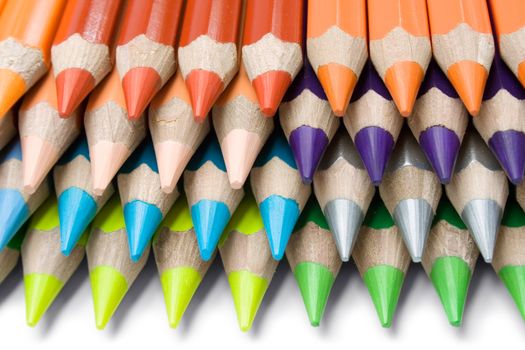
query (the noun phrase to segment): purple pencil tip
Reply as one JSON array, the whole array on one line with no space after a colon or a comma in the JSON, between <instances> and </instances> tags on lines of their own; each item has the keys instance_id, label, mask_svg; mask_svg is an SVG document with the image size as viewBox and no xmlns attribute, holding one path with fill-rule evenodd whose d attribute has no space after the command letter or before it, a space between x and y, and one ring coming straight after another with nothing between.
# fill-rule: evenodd
<instances>
[{"instance_id":1,"label":"purple pencil tip","mask_svg":"<svg viewBox=\"0 0 525 350\"><path fill-rule=\"evenodd\" d=\"M355 137L355 144L371 179L374 185L378 185L381 183L386 166L389 159L394 148L394 140L392 135L385 130L379 127L371 126L363 129L358 132Z\"/></svg>"},{"instance_id":2,"label":"purple pencil tip","mask_svg":"<svg viewBox=\"0 0 525 350\"><path fill-rule=\"evenodd\" d=\"M289 142L302 179L305 184L310 184L313 180L313 176L326 149L329 142L328 138L323 130L304 125L292 131L289 138Z\"/></svg>"},{"instance_id":3,"label":"purple pencil tip","mask_svg":"<svg viewBox=\"0 0 525 350\"><path fill-rule=\"evenodd\" d=\"M460 148L460 141L457 135L450 129L440 126L434 126L422 132L419 139L420 144L427 158L431 164L442 184L448 184L451 179L454 167Z\"/></svg>"},{"instance_id":4,"label":"purple pencil tip","mask_svg":"<svg viewBox=\"0 0 525 350\"><path fill-rule=\"evenodd\" d=\"M515 130L506 130L494 133L489 140L489 145L491 149L496 156L506 173L512 183L516 185L520 184L523 181L525 169L525 134Z\"/></svg>"}]
</instances>

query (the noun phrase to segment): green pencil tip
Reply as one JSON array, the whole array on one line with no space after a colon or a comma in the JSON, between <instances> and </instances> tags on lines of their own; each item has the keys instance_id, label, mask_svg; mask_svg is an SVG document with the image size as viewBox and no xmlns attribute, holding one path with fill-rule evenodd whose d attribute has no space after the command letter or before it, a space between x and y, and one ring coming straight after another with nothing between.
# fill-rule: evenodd
<instances>
[{"instance_id":1,"label":"green pencil tip","mask_svg":"<svg viewBox=\"0 0 525 350\"><path fill-rule=\"evenodd\" d=\"M196 290L200 284L202 279L197 270L187 267L179 267L173 269L165 270L162 274L160 278L163 291L168 319L169 324L171 328L176 328L180 321Z\"/></svg>"},{"instance_id":2,"label":"green pencil tip","mask_svg":"<svg viewBox=\"0 0 525 350\"><path fill-rule=\"evenodd\" d=\"M51 275L37 273L34 273L24 276L26 311L26 321L29 326L34 327L39 321L58 294L64 285L62 281Z\"/></svg>"},{"instance_id":3,"label":"green pencil tip","mask_svg":"<svg viewBox=\"0 0 525 350\"><path fill-rule=\"evenodd\" d=\"M391 266L382 265L371 268L367 270L363 277L365 284L368 289L377 312L381 325L386 328L391 327L393 316L395 312L402 285L404 280L404 274L398 269Z\"/></svg>"},{"instance_id":4,"label":"green pencil tip","mask_svg":"<svg viewBox=\"0 0 525 350\"><path fill-rule=\"evenodd\" d=\"M123 275L114 268L107 266L98 266L90 272L90 279L93 297L96 327L100 330L104 329L106 325L111 318L126 293L128 288L127 283Z\"/></svg>"},{"instance_id":5,"label":"green pencil tip","mask_svg":"<svg viewBox=\"0 0 525 350\"><path fill-rule=\"evenodd\" d=\"M450 324L457 327L461 325L464 308L471 276L471 272L466 262L460 258L450 256L446 257L438 258L433 265L430 277L441 301Z\"/></svg>"},{"instance_id":6,"label":"green pencil tip","mask_svg":"<svg viewBox=\"0 0 525 350\"><path fill-rule=\"evenodd\" d=\"M512 297L523 319L525 320L525 266L505 266L499 271L499 275Z\"/></svg>"},{"instance_id":7,"label":"green pencil tip","mask_svg":"<svg viewBox=\"0 0 525 350\"><path fill-rule=\"evenodd\" d=\"M243 270L244 271L236 271L232 272L228 275L228 279L230 286L240 329L245 332L251 329L254 320L259 307L269 285L268 281L258 276L247 271Z\"/></svg>"},{"instance_id":8,"label":"green pencil tip","mask_svg":"<svg viewBox=\"0 0 525 350\"><path fill-rule=\"evenodd\" d=\"M297 265L294 272L298 285L302 295L303 299L311 325L315 327L319 326L321 320L326 306L329 295L335 279L331 271L324 266L317 263L305 262Z\"/></svg>"}]
</instances>

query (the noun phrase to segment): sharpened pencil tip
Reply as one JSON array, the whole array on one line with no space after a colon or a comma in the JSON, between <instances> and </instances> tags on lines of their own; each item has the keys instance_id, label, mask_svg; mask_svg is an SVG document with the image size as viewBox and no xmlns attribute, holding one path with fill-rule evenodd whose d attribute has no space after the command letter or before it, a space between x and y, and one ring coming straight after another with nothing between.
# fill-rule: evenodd
<instances>
[{"instance_id":1,"label":"sharpened pencil tip","mask_svg":"<svg viewBox=\"0 0 525 350\"><path fill-rule=\"evenodd\" d=\"M95 84L95 81L93 77L87 70L79 68L68 68L59 73L56 77L57 100L58 112L61 117L67 118L76 110L81 103L94 88Z\"/></svg>"},{"instance_id":2,"label":"sharpened pencil tip","mask_svg":"<svg viewBox=\"0 0 525 350\"><path fill-rule=\"evenodd\" d=\"M158 73L154 69L146 67L136 67L126 73L122 80L122 85L127 107L129 119L134 120L139 119L147 106L155 94L161 87L161 79Z\"/></svg>"},{"instance_id":3,"label":"sharpened pencil tip","mask_svg":"<svg viewBox=\"0 0 525 350\"><path fill-rule=\"evenodd\" d=\"M476 62L468 61L461 61L449 67L447 74L452 84L469 112L473 116L477 116L479 112L483 94L488 74L484 66Z\"/></svg>"},{"instance_id":4,"label":"sharpened pencil tip","mask_svg":"<svg viewBox=\"0 0 525 350\"><path fill-rule=\"evenodd\" d=\"M335 115L339 117L344 116L357 81L357 76L351 69L343 65L332 63L323 65L318 68L317 74L320 82L326 94L331 107Z\"/></svg>"},{"instance_id":5,"label":"sharpened pencil tip","mask_svg":"<svg viewBox=\"0 0 525 350\"><path fill-rule=\"evenodd\" d=\"M256 77L252 82L254 88L259 101L260 108L263 114L270 117L274 116L286 92L292 81L290 74L283 71L270 71Z\"/></svg>"},{"instance_id":6,"label":"sharpened pencil tip","mask_svg":"<svg viewBox=\"0 0 525 350\"><path fill-rule=\"evenodd\" d=\"M224 89L224 85L221 79L216 73L200 69L194 70L189 73L186 78L186 83L191 100L195 120L201 122L206 118L213 105Z\"/></svg>"}]
</instances>

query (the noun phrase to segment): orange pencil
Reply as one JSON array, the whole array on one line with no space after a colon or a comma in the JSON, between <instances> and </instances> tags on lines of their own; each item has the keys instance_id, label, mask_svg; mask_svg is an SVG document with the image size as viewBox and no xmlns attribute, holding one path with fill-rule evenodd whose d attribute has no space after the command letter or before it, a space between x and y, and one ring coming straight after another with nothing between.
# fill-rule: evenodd
<instances>
[{"instance_id":1,"label":"orange pencil","mask_svg":"<svg viewBox=\"0 0 525 350\"><path fill-rule=\"evenodd\" d=\"M501 56L505 62L517 77L525 88L525 2L522 0L489 0L494 28L497 38Z\"/></svg>"},{"instance_id":2,"label":"orange pencil","mask_svg":"<svg viewBox=\"0 0 525 350\"><path fill-rule=\"evenodd\" d=\"M48 72L29 92L24 98L19 111L19 132L21 141L23 173L24 190L31 194L35 192L55 164L80 133L81 127L81 114L78 110L73 112L67 119L60 118L57 107L57 96L54 76L52 72Z\"/></svg>"},{"instance_id":3,"label":"orange pencil","mask_svg":"<svg viewBox=\"0 0 525 350\"><path fill-rule=\"evenodd\" d=\"M191 97L194 116L197 121L203 121L217 99L231 81L238 69L237 43L239 39L239 25L242 7L242 0L188 0L186 8L178 54L180 67Z\"/></svg>"},{"instance_id":4,"label":"orange pencil","mask_svg":"<svg viewBox=\"0 0 525 350\"><path fill-rule=\"evenodd\" d=\"M128 2L125 10L116 48L116 65L122 82L129 118L134 120L140 117L153 97L174 73L176 69L175 45L182 4L182 0L138 0Z\"/></svg>"},{"instance_id":5,"label":"orange pencil","mask_svg":"<svg viewBox=\"0 0 525 350\"><path fill-rule=\"evenodd\" d=\"M169 193L173 191L186 166L193 155L210 130L210 122L206 119L203 123L198 123L194 120L189 93L181 73L180 69L166 84L151 102L149 109L149 127L155 151L162 191Z\"/></svg>"},{"instance_id":6,"label":"orange pencil","mask_svg":"<svg viewBox=\"0 0 525 350\"><path fill-rule=\"evenodd\" d=\"M274 115L287 89L303 65L302 47L303 31L303 0L247 0L242 52L242 60L250 80L255 89L262 112L267 116Z\"/></svg>"},{"instance_id":7,"label":"orange pencil","mask_svg":"<svg viewBox=\"0 0 525 350\"><path fill-rule=\"evenodd\" d=\"M238 189L243 186L258 155L274 128L273 119L265 118L259 106L255 92L251 85L243 65L237 75L228 88L222 95L213 108L213 123L224 159L231 188Z\"/></svg>"},{"instance_id":8,"label":"orange pencil","mask_svg":"<svg viewBox=\"0 0 525 350\"><path fill-rule=\"evenodd\" d=\"M87 138L90 158L94 193L98 196L102 194L125 161L146 136L145 118L139 118L135 120L129 120L122 88L117 70L115 68L94 91L90 96L84 117L84 125Z\"/></svg>"},{"instance_id":9,"label":"orange pencil","mask_svg":"<svg viewBox=\"0 0 525 350\"><path fill-rule=\"evenodd\" d=\"M428 13L431 33L433 54L440 67L444 71L471 115L476 116L479 111L486 82L494 56L495 49L486 0L427 0Z\"/></svg>"},{"instance_id":10,"label":"orange pencil","mask_svg":"<svg viewBox=\"0 0 525 350\"><path fill-rule=\"evenodd\" d=\"M66 6L51 49L51 57L56 83L58 102L58 110L61 116L69 116L104 77L110 72L112 65L109 46L115 26L121 0L69 0Z\"/></svg>"},{"instance_id":11,"label":"orange pencil","mask_svg":"<svg viewBox=\"0 0 525 350\"><path fill-rule=\"evenodd\" d=\"M394 1L368 0L368 8L370 43L370 51L371 61L387 87L401 115L405 117L411 115L418 91L432 56L428 25L426 5L425 0L400 0Z\"/></svg>"},{"instance_id":12,"label":"orange pencil","mask_svg":"<svg viewBox=\"0 0 525 350\"><path fill-rule=\"evenodd\" d=\"M307 32L307 52L309 60L326 94L334 114L341 117L345 114L354 88L368 56L367 51L367 25L366 4L365 0L309 0L308 5Z\"/></svg>"},{"instance_id":13,"label":"orange pencil","mask_svg":"<svg viewBox=\"0 0 525 350\"><path fill-rule=\"evenodd\" d=\"M50 49L66 0L8 0L0 16L0 118L19 100L21 96L41 78L50 67Z\"/></svg>"},{"instance_id":14,"label":"orange pencil","mask_svg":"<svg viewBox=\"0 0 525 350\"><path fill-rule=\"evenodd\" d=\"M0 0L0 14L4 8L5 4L6 4L7 0Z\"/></svg>"}]
</instances>

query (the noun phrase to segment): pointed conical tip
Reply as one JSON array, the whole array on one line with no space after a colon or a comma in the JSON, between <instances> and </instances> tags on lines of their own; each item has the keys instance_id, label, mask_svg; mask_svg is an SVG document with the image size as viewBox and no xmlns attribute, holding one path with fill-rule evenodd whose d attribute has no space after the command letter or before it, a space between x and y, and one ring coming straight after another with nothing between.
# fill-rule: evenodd
<instances>
[{"instance_id":1,"label":"pointed conical tip","mask_svg":"<svg viewBox=\"0 0 525 350\"><path fill-rule=\"evenodd\" d=\"M24 94L27 88L25 82L20 75L13 71L9 69L0 69L0 117L4 116L13 106Z\"/></svg>"},{"instance_id":2,"label":"pointed conical tip","mask_svg":"<svg viewBox=\"0 0 525 350\"><path fill-rule=\"evenodd\" d=\"M154 69L147 67L138 67L132 69L126 73L122 80L122 85L127 107L129 119L134 120L139 119L147 106L155 94L161 87L161 79L158 73Z\"/></svg>"},{"instance_id":3,"label":"pointed conical tip","mask_svg":"<svg viewBox=\"0 0 525 350\"><path fill-rule=\"evenodd\" d=\"M525 149L525 135L523 132L514 130L506 130L494 133L492 137L489 140L489 145L491 149L496 156L507 175L513 184L518 185L522 182L525 175L525 152L522 151Z\"/></svg>"},{"instance_id":4,"label":"pointed conical tip","mask_svg":"<svg viewBox=\"0 0 525 350\"><path fill-rule=\"evenodd\" d=\"M301 176L303 183L308 184L312 183L314 174L325 151L329 143L329 140L325 132L321 129L315 128L308 126L302 125L291 132L289 142Z\"/></svg>"},{"instance_id":5,"label":"pointed conical tip","mask_svg":"<svg viewBox=\"0 0 525 350\"><path fill-rule=\"evenodd\" d=\"M304 262L299 264L295 267L294 274L296 279L304 302L311 325L315 327L319 326L321 320L326 306L331 289L335 280L335 277L331 271L323 265L318 263Z\"/></svg>"},{"instance_id":6,"label":"pointed conical tip","mask_svg":"<svg viewBox=\"0 0 525 350\"><path fill-rule=\"evenodd\" d=\"M202 259L208 261L211 259L214 253L221 235L223 231L230 219L230 213L228 208L225 203L211 200L202 200L191 206L191 214L198 244Z\"/></svg>"},{"instance_id":7,"label":"pointed conical tip","mask_svg":"<svg viewBox=\"0 0 525 350\"><path fill-rule=\"evenodd\" d=\"M155 153L158 165L161 188L164 193L171 193L174 189L192 155L192 150L187 146L178 142L172 141L165 141L161 142L155 143Z\"/></svg>"},{"instance_id":8,"label":"pointed conical tip","mask_svg":"<svg viewBox=\"0 0 525 350\"><path fill-rule=\"evenodd\" d=\"M191 71L186 78L186 83L190 96L195 120L201 123L205 119L215 102L220 95L224 88L224 83L216 73L209 71L199 69Z\"/></svg>"},{"instance_id":9,"label":"pointed conical tip","mask_svg":"<svg viewBox=\"0 0 525 350\"><path fill-rule=\"evenodd\" d=\"M460 140L454 131L442 126L434 126L422 132L419 138L419 142L427 158L431 164L442 184L448 184L451 179L455 164L460 148Z\"/></svg>"},{"instance_id":10,"label":"pointed conical tip","mask_svg":"<svg viewBox=\"0 0 525 350\"><path fill-rule=\"evenodd\" d=\"M343 262L349 261L354 243L357 236L364 217L363 212L359 206L350 200L342 199L336 199L327 203L324 209L324 213L334 237L335 241L340 257Z\"/></svg>"},{"instance_id":11,"label":"pointed conical tip","mask_svg":"<svg viewBox=\"0 0 525 350\"><path fill-rule=\"evenodd\" d=\"M498 272L499 276L503 282L509 292L515 303L523 319L525 320L525 266L505 266Z\"/></svg>"},{"instance_id":12,"label":"pointed conical tip","mask_svg":"<svg viewBox=\"0 0 525 350\"><path fill-rule=\"evenodd\" d=\"M69 117L94 88L95 84L95 81L92 75L87 70L79 68L68 68L59 73L56 77L57 101L58 112L61 117Z\"/></svg>"},{"instance_id":13,"label":"pointed conical tip","mask_svg":"<svg viewBox=\"0 0 525 350\"><path fill-rule=\"evenodd\" d=\"M339 117L344 116L357 81L357 76L351 69L343 65L332 63L323 65L318 68L317 74L320 82L326 94L331 107L335 115Z\"/></svg>"},{"instance_id":14,"label":"pointed conical tip","mask_svg":"<svg viewBox=\"0 0 525 350\"><path fill-rule=\"evenodd\" d=\"M107 324L116 310L121 301L124 297L128 289L127 283L123 275L113 268L108 266L96 266L90 273L90 279L94 305L96 327L100 330L104 329Z\"/></svg>"},{"instance_id":15,"label":"pointed conical tip","mask_svg":"<svg viewBox=\"0 0 525 350\"><path fill-rule=\"evenodd\" d=\"M394 139L389 132L379 127L372 126L362 129L356 134L355 141L355 145L373 184L377 186L381 183L388 161L389 160L395 145Z\"/></svg>"},{"instance_id":16,"label":"pointed conical tip","mask_svg":"<svg viewBox=\"0 0 525 350\"><path fill-rule=\"evenodd\" d=\"M240 271L234 271L229 274L228 278L234 302L239 325L242 331L245 332L251 329L254 319L268 287L268 281L260 277L245 270Z\"/></svg>"},{"instance_id":17,"label":"pointed conical tip","mask_svg":"<svg viewBox=\"0 0 525 350\"><path fill-rule=\"evenodd\" d=\"M521 62L518 66L518 78L522 86L525 87L525 62Z\"/></svg>"},{"instance_id":18,"label":"pointed conical tip","mask_svg":"<svg viewBox=\"0 0 525 350\"><path fill-rule=\"evenodd\" d=\"M387 70L385 76L385 83L401 115L407 118L412 112L413 108L418 92L421 83L424 77L424 71L418 63L411 61L405 61L396 63Z\"/></svg>"},{"instance_id":19,"label":"pointed conical tip","mask_svg":"<svg viewBox=\"0 0 525 350\"><path fill-rule=\"evenodd\" d=\"M130 151L124 144L108 142L99 142L90 148L91 165L93 188L94 193L98 196L102 195L105 190L126 159L128 158Z\"/></svg>"},{"instance_id":20,"label":"pointed conical tip","mask_svg":"<svg viewBox=\"0 0 525 350\"><path fill-rule=\"evenodd\" d=\"M25 295L26 307L26 321L29 326L34 327L39 321L63 287L63 282L51 275L37 273L34 273L24 276Z\"/></svg>"},{"instance_id":21,"label":"pointed conical tip","mask_svg":"<svg viewBox=\"0 0 525 350\"><path fill-rule=\"evenodd\" d=\"M496 202L492 200L482 199L477 200L473 200L467 203L462 211L461 216L473 237L484 260L488 263L492 261L494 249L501 220L502 214L502 210Z\"/></svg>"},{"instance_id":22,"label":"pointed conical tip","mask_svg":"<svg viewBox=\"0 0 525 350\"><path fill-rule=\"evenodd\" d=\"M221 142L221 147L227 171L228 178L231 186L234 189L240 189L244 184L247 178L255 160L263 145L259 136L252 132L241 129L233 129Z\"/></svg>"},{"instance_id":23,"label":"pointed conical tip","mask_svg":"<svg viewBox=\"0 0 525 350\"><path fill-rule=\"evenodd\" d=\"M470 61L461 61L454 64L448 68L448 77L469 112L472 116L476 116L479 112L483 94L488 74L484 66L476 62Z\"/></svg>"},{"instance_id":24,"label":"pointed conical tip","mask_svg":"<svg viewBox=\"0 0 525 350\"><path fill-rule=\"evenodd\" d=\"M123 210L129 244L130 256L133 262L138 262L142 256L156 230L163 218L162 213L158 207L150 203L138 200L134 200L125 204Z\"/></svg>"},{"instance_id":25,"label":"pointed conical tip","mask_svg":"<svg viewBox=\"0 0 525 350\"><path fill-rule=\"evenodd\" d=\"M21 138L23 166L23 173L24 191L30 194L34 193L42 182L59 157L58 151L53 144L37 136L25 136Z\"/></svg>"},{"instance_id":26,"label":"pointed conical tip","mask_svg":"<svg viewBox=\"0 0 525 350\"><path fill-rule=\"evenodd\" d=\"M290 74L284 71L270 71L256 77L252 82L254 88L259 101L260 108L263 114L269 117L274 116L280 103L292 81Z\"/></svg>"}]
</instances>

